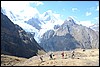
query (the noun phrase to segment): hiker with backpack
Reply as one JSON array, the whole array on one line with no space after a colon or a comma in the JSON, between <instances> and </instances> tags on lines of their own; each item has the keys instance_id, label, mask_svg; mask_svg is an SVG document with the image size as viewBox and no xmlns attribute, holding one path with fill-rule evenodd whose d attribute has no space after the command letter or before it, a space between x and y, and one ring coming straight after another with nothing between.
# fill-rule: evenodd
<instances>
[{"instance_id":1,"label":"hiker with backpack","mask_svg":"<svg viewBox=\"0 0 100 67\"><path fill-rule=\"evenodd\" d=\"M53 60L53 53L52 53L49 55L51 60L52 58Z\"/></svg>"},{"instance_id":2,"label":"hiker with backpack","mask_svg":"<svg viewBox=\"0 0 100 67\"><path fill-rule=\"evenodd\" d=\"M41 62L45 62L43 60L43 56L40 56L40 57Z\"/></svg>"},{"instance_id":3,"label":"hiker with backpack","mask_svg":"<svg viewBox=\"0 0 100 67\"><path fill-rule=\"evenodd\" d=\"M76 58L75 57L75 51L73 51L72 54L72 59Z\"/></svg>"},{"instance_id":4,"label":"hiker with backpack","mask_svg":"<svg viewBox=\"0 0 100 67\"><path fill-rule=\"evenodd\" d=\"M64 58L64 52L61 53L63 60Z\"/></svg>"},{"instance_id":5,"label":"hiker with backpack","mask_svg":"<svg viewBox=\"0 0 100 67\"><path fill-rule=\"evenodd\" d=\"M65 56L66 56L65 59L69 58L68 57L67 53Z\"/></svg>"}]
</instances>

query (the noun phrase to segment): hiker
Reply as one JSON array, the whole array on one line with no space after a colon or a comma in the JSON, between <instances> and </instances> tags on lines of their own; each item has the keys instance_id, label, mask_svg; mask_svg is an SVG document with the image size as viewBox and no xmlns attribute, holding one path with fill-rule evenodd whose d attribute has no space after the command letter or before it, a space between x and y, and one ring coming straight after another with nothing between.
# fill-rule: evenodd
<instances>
[{"instance_id":1,"label":"hiker","mask_svg":"<svg viewBox=\"0 0 100 67\"><path fill-rule=\"evenodd\" d=\"M64 57L64 53L65 52L61 53L63 59Z\"/></svg>"},{"instance_id":2,"label":"hiker","mask_svg":"<svg viewBox=\"0 0 100 67\"><path fill-rule=\"evenodd\" d=\"M55 61L56 57L53 53L53 58Z\"/></svg>"},{"instance_id":3,"label":"hiker","mask_svg":"<svg viewBox=\"0 0 100 67\"><path fill-rule=\"evenodd\" d=\"M72 54L72 59L76 58L75 57L75 53L74 55L75 51L73 51Z\"/></svg>"},{"instance_id":4,"label":"hiker","mask_svg":"<svg viewBox=\"0 0 100 67\"><path fill-rule=\"evenodd\" d=\"M85 50L86 49L83 49L83 53Z\"/></svg>"},{"instance_id":5,"label":"hiker","mask_svg":"<svg viewBox=\"0 0 100 67\"><path fill-rule=\"evenodd\" d=\"M43 58L42 57L44 56L40 56L41 63L42 61L43 63Z\"/></svg>"},{"instance_id":6,"label":"hiker","mask_svg":"<svg viewBox=\"0 0 100 67\"><path fill-rule=\"evenodd\" d=\"M49 55L51 60L52 58L53 60L53 53L52 53Z\"/></svg>"},{"instance_id":7,"label":"hiker","mask_svg":"<svg viewBox=\"0 0 100 67\"><path fill-rule=\"evenodd\" d=\"M65 58L66 60L67 58L67 53Z\"/></svg>"}]
</instances>

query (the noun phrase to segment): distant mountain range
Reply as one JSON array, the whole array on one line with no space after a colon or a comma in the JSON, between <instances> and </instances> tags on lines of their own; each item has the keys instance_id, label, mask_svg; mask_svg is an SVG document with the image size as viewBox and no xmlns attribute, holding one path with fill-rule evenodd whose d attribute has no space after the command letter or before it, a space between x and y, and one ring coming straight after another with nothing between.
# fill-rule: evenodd
<instances>
[{"instance_id":1,"label":"distant mountain range","mask_svg":"<svg viewBox=\"0 0 100 67\"><path fill-rule=\"evenodd\" d=\"M44 34L42 40L41 38L41 42L40 45L47 51L59 51L68 50L72 50L78 48L88 49L95 48L99 48L99 32L96 32L93 30L84 26L79 25L75 23L73 19L71 17L66 20L65 21L57 30L49 30Z\"/></svg>"},{"instance_id":2,"label":"distant mountain range","mask_svg":"<svg viewBox=\"0 0 100 67\"><path fill-rule=\"evenodd\" d=\"M27 32L32 32L33 33L34 31L35 35L34 37L37 42L41 42L38 40L41 39L42 35L48 30L56 28L55 27L55 26L59 26L64 23L63 22L57 15L58 14L55 14L50 10L47 11L42 14L40 14L36 9L35 12L30 15L25 15L24 13L24 15L22 14L26 11L22 11L24 12L22 13L23 12L15 13L14 12L10 10L6 10L6 9L1 7L1 11L4 15L8 16L9 19L15 24L17 24L21 27Z\"/></svg>"},{"instance_id":3,"label":"distant mountain range","mask_svg":"<svg viewBox=\"0 0 100 67\"><path fill-rule=\"evenodd\" d=\"M9 19L15 24L17 24L21 27L27 32L31 32L36 34L35 35L34 37L37 42L40 43L40 39L42 38L43 34L49 30L53 30L57 28L57 26L60 26L65 22L61 20L57 15L57 14L54 13L50 10L47 11L42 14L39 13L38 10L34 9L36 10L34 10L35 12L31 14L30 12L29 15L25 14L27 15L23 14L25 15L22 14L26 12L25 11L24 9L23 12L15 13L14 12L10 10L6 10L6 9L1 7L1 12L7 16L8 16ZM99 26L97 23L94 28L94 26L90 26L90 28L96 31L99 31Z\"/></svg>"},{"instance_id":4,"label":"distant mountain range","mask_svg":"<svg viewBox=\"0 0 100 67\"><path fill-rule=\"evenodd\" d=\"M40 46L44 48L46 51L50 51L50 50L54 51L61 50L69 50L77 48L100 48L98 47L99 43L99 26L97 23L95 26L91 26L90 28L80 25L78 25L72 17L68 17L67 20L63 21L58 17L56 15L58 14L55 14L50 10L47 11L42 14L40 14L36 9L35 12L29 15L23 15L23 13L15 13L9 10L7 10L3 8L1 8L1 12L7 16L8 16L8 17L13 23L17 24L24 30L28 33L34 34L31 36L34 37L37 42L38 42Z\"/></svg>"}]
</instances>

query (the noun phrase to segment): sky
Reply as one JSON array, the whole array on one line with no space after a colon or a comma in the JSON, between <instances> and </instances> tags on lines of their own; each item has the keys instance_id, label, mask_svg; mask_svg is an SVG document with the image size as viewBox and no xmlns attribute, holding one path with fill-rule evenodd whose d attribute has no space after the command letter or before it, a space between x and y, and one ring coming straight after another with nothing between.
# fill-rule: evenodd
<instances>
[{"instance_id":1,"label":"sky","mask_svg":"<svg viewBox=\"0 0 100 67\"><path fill-rule=\"evenodd\" d=\"M23 11L22 9L30 10L30 14L26 14L29 15L31 15L31 9L35 8L34 9L33 12L40 12L38 13L42 14L47 11L50 10L55 14L59 14L56 16L59 16L61 20L64 20L62 21L66 20L66 18L70 16L73 17L79 21L79 23L88 27L94 24L95 23L99 23L99 1L25 1L27 2L23 1L16 1L18 2L14 1L12 2L4 1L6 2L1 1L1 6L6 7L7 7L7 9L13 10L15 12ZM25 13L27 13L26 11Z\"/></svg>"},{"instance_id":2,"label":"sky","mask_svg":"<svg viewBox=\"0 0 100 67\"><path fill-rule=\"evenodd\" d=\"M79 22L83 25L85 25L89 26L95 23L99 22L99 1L42 1L40 6L37 7L37 8L40 12L41 13L42 13L48 10L51 10L55 13L60 14L60 16L62 20L67 20L65 19L69 16L72 16L73 17L79 21L81 21ZM31 6L33 6L32 4Z\"/></svg>"}]
</instances>

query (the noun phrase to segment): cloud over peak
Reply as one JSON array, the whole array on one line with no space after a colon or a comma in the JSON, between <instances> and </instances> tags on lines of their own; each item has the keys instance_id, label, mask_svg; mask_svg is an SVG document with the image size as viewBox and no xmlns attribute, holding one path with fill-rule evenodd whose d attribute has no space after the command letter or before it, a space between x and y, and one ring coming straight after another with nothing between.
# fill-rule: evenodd
<instances>
[{"instance_id":1,"label":"cloud over peak","mask_svg":"<svg viewBox=\"0 0 100 67\"><path fill-rule=\"evenodd\" d=\"M99 11L99 6L97 6L96 11Z\"/></svg>"},{"instance_id":2,"label":"cloud over peak","mask_svg":"<svg viewBox=\"0 0 100 67\"><path fill-rule=\"evenodd\" d=\"M72 8L73 13L74 12L78 10L77 8Z\"/></svg>"},{"instance_id":3,"label":"cloud over peak","mask_svg":"<svg viewBox=\"0 0 100 67\"><path fill-rule=\"evenodd\" d=\"M84 26L89 27L93 25L94 24L90 21L88 20L86 21L80 21L80 25L81 24Z\"/></svg>"},{"instance_id":4,"label":"cloud over peak","mask_svg":"<svg viewBox=\"0 0 100 67\"><path fill-rule=\"evenodd\" d=\"M35 6L44 5L43 2L37 1L33 1L34 5L35 4L37 5Z\"/></svg>"},{"instance_id":5,"label":"cloud over peak","mask_svg":"<svg viewBox=\"0 0 100 67\"><path fill-rule=\"evenodd\" d=\"M91 12L86 12L86 16L88 16L92 14Z\"/></svg>"}]
</instances>

